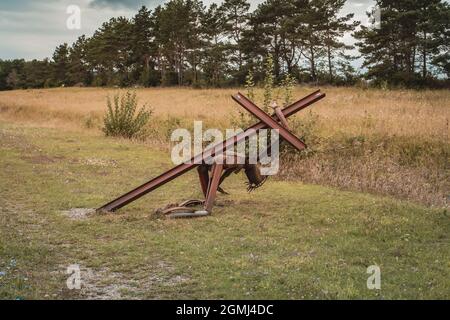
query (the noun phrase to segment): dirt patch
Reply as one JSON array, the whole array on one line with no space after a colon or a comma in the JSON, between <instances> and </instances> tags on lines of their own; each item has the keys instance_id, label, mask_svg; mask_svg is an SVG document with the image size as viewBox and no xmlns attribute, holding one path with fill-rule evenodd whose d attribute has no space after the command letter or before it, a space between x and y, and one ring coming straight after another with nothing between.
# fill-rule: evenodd
<instances>
[{"instance_id":1,"label":"dirt patch","mask_svg":"<svg viewBox=\"0 0 450 320\"><path fill-rule=\"evenodd\" d=\"M107 268L103 268L98 270L88 269L82 270L81 276L82 276L81 294L85 299L94 300L106 300L131 299L136 298L140 295L147 293L156 287L173 286L180 284L189 280L187 277L179 275L171 277L152 274L145 278L137 280L125 278L123 274L116 272L112 272Z\"/></svg>"},{"instance_id":2,"label":"dirt patch","mask_svg":"<svg viewBox=\"0 0 450 320\"><path fill-rule=\"evenodd\" d=\"M7 149L14 149L19 151L24 154L21 159L34 164L49 164L54 163L65 158L62 156L50 156L43 154L41 150L36 146L30 143L21 135L14 135L5 130L0 130L0 147Z\"/></svg>"},{"instance_id":3,"label":"dirt patch","mask_svg":"<svg viewBox=\"0 0 450 320\"><path fill-rule=\"evenodd\" d=\"M30 156L26 156L21 158L33 164L48 164L53 163L56 161L55 158L50 157L45 155L34 155Z\"/></svg>"},{"instance_id":4,"label":"dirt patch","mask_svg":"<svg viewBox=\"0 0 450 320\"><path fill-rule=\"evenodd\" d=\"M78 220L85 219L94 214L95 213L95 209L89 208L73 208L73 209L62 211L62 213L71 219Z\"/></svg>"},{"instance_id":5,"label":"dirt patch","mask_svg":"<svg viewBox=\"0 0 450 320\"><path fill-rule=\"evenodd\" d=\"M35 152L37 150L36 146L35 146L27 141L22 135L14 135L9 133L9 131L5 130L0 130L0 147L8 149L18 149L21 151L31 152Z\"/></svg>"},{"instance_id":6,"label":"dirt patch","mask_svg":"<svg viewBox=\"0 0 450 320\"><path fill-rule=\"evenodd\" d=\"M96 269L80 266L80 289L73 292L78 298L89 300L110 300L133 299L139 299L144 296L148 296L149 292L155 292L154 298L159 299L159 288L164 292L164 287L180 285L190 280L188 277L180 275L169 275L174 271L167 263L160 261L150 269L153 270L146 276L133 279L126 277L122 272L115 272L107 267ZM61 265L59 270L54 274L61 274L61 270L66 270L66 267ZM67 278L66 273L62 277Z\"/></svg>"},{"instance_id":7,"label":"dirt patch","mask_svg":"<svg viewBox=\"0 0 450 320\"><path fill-rule=\"evenodd\" d=\"M117 162L114 160L107 159L93 158L89 158L81 161L83 162L81 163L92 166L109 167L117 167Z\"/></svg>"},{"instance_id":8,"label":"dirt patch","mask_svg":"<svg viewBox=\"0 0 450 320\"><path fill-rule=\"evenodd\" d=\"M108 268L104 268L97 270L87 268L81 271L81 288L80 293L83 298L91 300L113 300L123 299L126 292L133 292L138 284L133 281L124 281L122 274L115 272L111 272Z\"/></svg>"}]
</instances>

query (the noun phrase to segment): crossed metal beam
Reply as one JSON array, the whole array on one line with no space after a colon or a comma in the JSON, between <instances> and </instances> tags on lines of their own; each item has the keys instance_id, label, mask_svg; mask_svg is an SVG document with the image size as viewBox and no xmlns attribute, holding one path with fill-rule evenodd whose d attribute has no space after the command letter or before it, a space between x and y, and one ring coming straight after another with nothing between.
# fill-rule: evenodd
<instances>
[{"instance_id":1,"label":"crossed metal beam","mask_svg":"<svg viewBox=\"0 0 450 320\"><path fill-rule=\"evenodd\" d=\"M299 139L288 130L285 126L281 125L276 121L269 115L259 108L252 102L242 94L238 93L237 95L233 95L232 98L243 107L248 111L255 116L267 126L273 129L278 129L281 136L283 138L293 146L299 150L302 150L306 148L305 143Z\"/></svg>"},{"instance_id":2,"label":"crossed metal beam","mask_svg":"<svg viewBox=\"0 0 450 320\"><path fill-rule=\"evenodd\" d=\"M239 134L221 142L197 155L192 158L188 162L180 164L173 168L134 189L97 209L97 211L108 212L113 212L138 199L148 193L156 189L200 165L215 156L215 152L224 152L241 141L256 134L258 130L270 128L279 130L280 136L297 149L301 150L307 147L305 144L288 130L286 119L290 116L324 98L326 95L318 90L283 109L276 108L275 113L271 116L266 113L258 107L241 93L231 96L235 101L260 120L260 122L248 128ZM219 166L215 166L210 181L201 181L202 190L206 198L206 203L205 208L207 211L211 207L214 200L217 189L217 173L223 169ZM216 175L213 174L216 170Z\"/></svg>"}]
</instances>

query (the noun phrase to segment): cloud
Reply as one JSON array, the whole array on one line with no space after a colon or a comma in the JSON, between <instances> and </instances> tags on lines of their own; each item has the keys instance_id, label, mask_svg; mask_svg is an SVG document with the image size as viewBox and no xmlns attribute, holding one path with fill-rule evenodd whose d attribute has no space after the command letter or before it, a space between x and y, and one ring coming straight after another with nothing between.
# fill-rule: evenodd
<instances>
[{"instance_id":1,"label":"cloud","mask_svg":"<svg viewBox=\"0 0 450 320\"><path fill-rule=\"evenodd\" d=\"M121 16L132 17L137 11L130 8L116 8L106 7L101 10L89 6L90 0L50 0L40 1L14 0L21 6L13 6L14 1L10 1L8 6L4 6L2 1L0 5L0 59L5 59L24 58L28 60L33 59L42 59L46 57L51 57L56 46L65 42L71 44L80 36L84 34L91 36L96 29L104 22L113 17ZM67 7L72 4L78 5L81 10L81 30L69 30L66 25L66 21L69 16L66 11Z\"/></svg>"},{"instance_id":2,"label":"cloud","mask_svg":"<svg viewBox=\"0 0 450 320\"><path fill-rule=\"evenodd\" d=\"M348 0L345 5L342 11L342 14L354 13L353 21L360 21L362 25L367 25L369 24L369 20L367 14L367 12L371 11L374 7L376 3L374 0ZM351 42L354 42L354 39L351 39Z\"/></svg>"},{"instance_id":3,"label":"cloud","mask_svg":"<svg viewBox=\"0 0 450 320\"><path fill-rule=\"evenodd\" d=\"M0 5L0 10L1 12L5 12L10 11L8 12L15 11L28 10L33 7L35 7L36 1L30 0L17 0L13 1L3 1ZM46 1L49 2L53 2L51 1Z\"/></svg>"}]
</instances>

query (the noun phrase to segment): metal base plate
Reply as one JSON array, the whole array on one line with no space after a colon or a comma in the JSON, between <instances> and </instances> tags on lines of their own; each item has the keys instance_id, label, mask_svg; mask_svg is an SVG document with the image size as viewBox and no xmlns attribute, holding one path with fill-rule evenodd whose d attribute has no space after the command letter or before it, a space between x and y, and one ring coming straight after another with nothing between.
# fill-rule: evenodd
<instances>
[{"instance_id":1,"label":"metal base plate","mask_svg":"<svg viewBox=\"0 0 450 320\"><path fill-rule=\"evenodd\" d=\"M191 218L208 216L209 214L209 212L205 211L196 211L194 212L179 212L166 215L166 217L171 219L182 218Z\"/></svg>"}]
</instances>

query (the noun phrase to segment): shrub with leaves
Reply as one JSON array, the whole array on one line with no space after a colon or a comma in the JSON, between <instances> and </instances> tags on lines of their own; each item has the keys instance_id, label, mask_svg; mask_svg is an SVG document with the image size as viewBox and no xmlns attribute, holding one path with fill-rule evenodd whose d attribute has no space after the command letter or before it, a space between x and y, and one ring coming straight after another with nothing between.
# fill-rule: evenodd
<instances>
[{"instance_id":1,"label":"shrub with leaves","mask_svg":"<svg viewBox=\"0 0 450 320\"><path fill-rule=\"evenodd\" d=\"M267 113L271 111L270 107L273 101L273 92L275 80L275 77L273 73L274 71L274 64L273 57L270 53L267 57L264 67L265 67L264 87L264 91L263 96L264 96L263 105L262 109Z\"/></svg>"},{"instance_id":2,"label":"shrub with leaves","mask_svg":"<svg viewBox=\"0 0 450 320\"><path fill-rule=\"evenodd\" d=\"M250 100L254 101L255 97L255 91L254 93L255 85L253 71L251 70L250 69L246 77L245 86L247 92L247 96Z\"/></svg>"},{"instance_id":3,"label":"shrub with leaves","mask_svg":"<svg viewBox=\"0 0 450 320\"><path fill-rule=\"evenodd\" d=\"M283 104L284 102L283 107L287 107L288 105L292 103L293 95L293 91L296 84L296 81L294 77L293 77L289 74L287 74L282 81L281 84L280 88L283 92Z\"/></svg>"},{"instance_id":4,"label":"shrub with leaves","mask_svg":"<svg viewBox=\"0 0 450 320\"><path fill-rule=\"evenodd\" d=\"M106 136L114 136L127 138L129 139L141 137L143 136L144 128L148 122L153 111L144 105L138 111L138 102L135 92L128 92L121 97L120 94L116 94L112 100L108 95L107 102L107 111L104 117L104 125L103 130Z\"/></svg>"},{"instance_id":5,"label":"shrub with leaves","mask_svg":"<svg viewBox=\"0 0 450 320\"><path fill-rule=\"evenodd\" d=\"M233 116L232 121L232 125L235 127L244 129L254 123L254 117L250 115L247 111L242 109L243 108L238 108L237 112L237 116ZM249 70L249 71L246 77L246 84L245 82L246 94L250 100L255 102L255 86L253 74L253 70Z\"/></svg>"},{"instance_id":6,"label":"shrub with leaves","mask_svg":"<svg viewBox=\"0 0 450 320\"><path fill-rule=\"evenodd\" d=\"M271 106L274 101L281 107L286 107L293 102L294 91L296 83L296 79L289 74L285 75L277 86L274 71L274 62L273 57L270 53L266 59L263 69L264 77L262 81L262 97L260 91L258 96L255 91L255 84L252 70L250 70L246 78L246 82L245 87L247 92L247 96L258 104L262 98L262 109L269 114L273 113ZM292 118L290 128L309 145L310 141L312 145L319 144L316 131L317 127L317 120L312 113L306 118L301 119ZM232 119L232 126L243 129L257 122L256 118L244 110L238 109L237 118L235 115ZM290 155L294 155L298 153L297 149L293 148L288 143L280 143L280 152L282 156ZM300 154L304 157L317 151L315 149L309 148ZM270 145L270 136L268 133L267 141ZM246 152L248 152L248 143L246 146Z\"/></svg>"}]
</instances>

